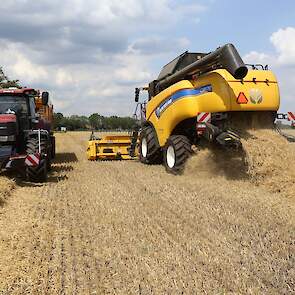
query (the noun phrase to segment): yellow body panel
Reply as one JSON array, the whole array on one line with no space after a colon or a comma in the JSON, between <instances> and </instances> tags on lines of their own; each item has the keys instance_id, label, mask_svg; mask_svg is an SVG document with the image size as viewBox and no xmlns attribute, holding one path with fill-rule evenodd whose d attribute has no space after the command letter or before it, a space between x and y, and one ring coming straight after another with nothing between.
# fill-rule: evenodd
<instances>
[{"instance_id":1,"label":"yellow body panel","mask_svg":"<svg viewBox=\"0 0 295 295\"><path fill-rule=\"evenodd\" d=\"M131 144L131 140L130 136L124 135L110 135L102 138L103 139L91 140L88 142L87 155L88 160L107 159L113 160L116 159L133 159L129 154L129 149Z\"/></svg>"},{"instance_id":2,"label":"yellow body panel","mask_svg":"<svg viewBox=\"0 0 295 295\"><path fill-rule=\"evenodd\" d=\"M147 120L152 123L157 134L160 146L164 146L168 138L176 126L182 121L186 119L195 117L201 112L208 112L212 113L217 112L244 111L277 111L280 103L279 91L277 81L274 75L271 71L249 71L246 77L242 80L237 80L225 70L217 70L192 80L183 80L169 87L151 99L147 105ZM212 91L203 93L180 96L171 103L170 98L179 95L181 92L189 90L188 93L209 85ZM244 93L248 99L248 104L237 104L237 98L240 92ZM157 111L163 109L159 115Z\"/></svg>"}]
</instances>

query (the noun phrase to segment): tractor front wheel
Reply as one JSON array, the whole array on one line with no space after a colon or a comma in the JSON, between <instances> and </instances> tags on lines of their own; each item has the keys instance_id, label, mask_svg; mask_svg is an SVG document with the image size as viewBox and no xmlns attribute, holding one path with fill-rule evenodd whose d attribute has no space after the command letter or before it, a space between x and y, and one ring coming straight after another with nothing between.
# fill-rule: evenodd
<instances>
[{"instance_id":1,"label":"tractor front wheel","mask_svg":"<svg viewBox=\"0 0 295 295\"><path fill-rule=\"evenodd\" d=\"M183 171L187 160L190 156L192 153L191 144L189 140L186 136L180 135L172 135L168 139L164 149L164 164L167 172L171 173L175 175L181 174Z\"/></svg>"},{"instance_id":2,"label":"tractor front wheel","mask_svg":"<svg viewBox=\"0 0 295 295\"><path fill-rule=\"evenodd\" d=\"M47 180L47 176L48 168L50 169L50 161L46 158L42 159L41 159L38 166L26 166L26 177L28 181L35 182L44 182ZM35 154L39 153L39 142L37 138L29 138L27 141L26 151L27 155L31 154ZM41 154L46 154L47 150L47 145L45 141L41 140Z\"/></svg>"}]
</instances>

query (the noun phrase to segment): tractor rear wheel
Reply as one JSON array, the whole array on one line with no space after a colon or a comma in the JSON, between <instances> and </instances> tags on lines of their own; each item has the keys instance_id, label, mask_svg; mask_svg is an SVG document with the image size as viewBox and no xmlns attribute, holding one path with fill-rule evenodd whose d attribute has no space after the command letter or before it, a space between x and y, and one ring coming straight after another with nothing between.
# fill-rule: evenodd
<instances>
[{"instance_id":1,"label":"tractor rear wheel","mask_svg":"<svg viewBox=\"0 0 295 295\"><path fill-rule=\"evenodd\" d=\"M45 159L41 159L38 166L27 166L26 169L26 177L28 181L35 182L45 182L47 179L47 173L49 168L50 170L50 162L46 157ZM35 154L39 153L39 142L37 138L30 138L27 140L26 153L29 154ZM41 154L46 154L47 150L47 142L41 139Z\"/></svg>"},{"instance_id":2,"label":"tractor rear wheel","mask_svg":"<svg viewBox=\"0 0 295 295\"><path fill-rule=\"evenodd\" d=\"M162 160L160 147L159 146L157 142L157 138L155 133L152 127L148 126L144 128L143 129L140 134L139 153L139 157L141 162L147 164L160 164Z\"/></svg>"},{"instance_id":3,"label":"tractor rear wheel","mask_svg":"<svg viewBox=\"0 0 295 295\"><path fill-rule=\"evenodd\" d=\"M164 149L164 164L167 172L171 173L175 175L181 174L183 171L187 160L190 156L192 153L191 144L189 140L186 136L180 135L173 135L168 138L168 139Z\"/></svg>"}]
</instances>

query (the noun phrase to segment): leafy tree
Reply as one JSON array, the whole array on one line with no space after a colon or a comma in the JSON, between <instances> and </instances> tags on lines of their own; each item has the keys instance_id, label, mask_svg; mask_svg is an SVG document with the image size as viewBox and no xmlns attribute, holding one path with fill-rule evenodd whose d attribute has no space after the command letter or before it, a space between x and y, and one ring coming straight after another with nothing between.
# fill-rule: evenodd
<instances>
[{"instance_id":1,"label":"leafy tree","mask_svg":"<svg viewBox=\"0 0 295 295\"><path fill-rule=\"evenodd\" d=\"M19 88L21 87L19 81L20 80L9 80L9 79L5 74L1 66L0 69L0 88L4 88L15 87Z\"/></svg>"},{"instance_id":2,"label":"leafy tree","mask_svg":"<svg viewBox=\"0 0 295 295\"><path fill-rule=\"evenodd\" d=\"M54 129L58 129L63 126L62 123L61 125L62 121L64 118L63 114L59 112L60 113L54 113L53 117L54 121L53 120Z\"/></svg>"},{"instance_id":3,"label":"leafy tree","mask_svg":"<svg viewBox=\"0 0 295 295\"><path fill-rule=\"evenodd\" d=\"M104 127L104 117L98 114L99 113L95 113L89 116L89 121L92 128L93 129L97 130L99 129L103 129Z\"/></svg>"}]
</instances>

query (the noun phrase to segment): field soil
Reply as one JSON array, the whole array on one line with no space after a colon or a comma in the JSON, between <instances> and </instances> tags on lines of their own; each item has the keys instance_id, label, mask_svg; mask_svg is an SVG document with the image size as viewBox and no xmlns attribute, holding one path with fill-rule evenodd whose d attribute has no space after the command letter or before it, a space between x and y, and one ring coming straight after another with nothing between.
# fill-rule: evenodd
<instances>
[{"instance_id":1,"label":"field soil","mask_svg":"<svg viewBox=\"0 0 295 295\"><path fill-rule=\"evenodd\" d=\"M13 179L13 176L1 175L0 180L1 189L0 200L0 294L295 294L295 192L289 188L295 180L287 170L295 168L295 144L284 142L282 155L271 158L272 151L266 150L267 159L261 162L257 161L263 154L263 149L250 143L251 138L245 143L248 151L254 152L248 160L252 163L250 169L244 169L232 158L203 149L188 162L184 175L180 176L168 175L162 165L148 166L135 161L115 161L91 162L86 160L86 145L89 133L69 132L57 135L57 156L46 184L35 184ZM286 173L288 180L281 189L279 182ZM282 142L276 144L275 152L279 152ZM275 161L273 170L267 160ZM285 167L285 154L289 165ZM270 172L271 180L266 176Z\"/></svg>"},{"instance_id":2,"label":"field soil","mask_svg":"<svg viewBox=\"0 0 295 295\"><path fill-rule=\"evenodd\" d=\"M284 129L283 131L287 133L288 134L295 136L295 129L293 128L291 129Z\"/></svg>"}]
</instances>

